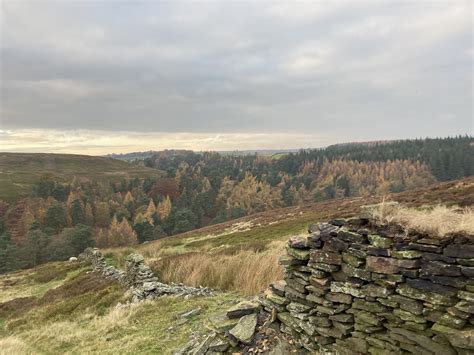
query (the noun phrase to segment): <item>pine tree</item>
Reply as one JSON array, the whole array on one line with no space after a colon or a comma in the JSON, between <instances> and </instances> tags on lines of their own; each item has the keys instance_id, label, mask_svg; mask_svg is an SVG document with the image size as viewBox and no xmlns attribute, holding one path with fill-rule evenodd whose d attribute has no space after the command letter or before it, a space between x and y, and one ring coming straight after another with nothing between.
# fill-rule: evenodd
<instances>
[{"instance_id":1,"label":"pine tree","mask_svg":"<svg viewBox=\"0 0 474 355\"><path fill-rule=\"evenodd\" d=\"M53 232L57 233L67 225L67 219L65 210L62 205L58 202L56 202L48 209L46 215L45 219L45 223L46 227L51 228Z\"/></svg>"},{"instance_id":2,"label":"pine tree","mask_svg":"<svg viewBox=\"0 0 474 355\"><path fill-rule=\"evenodd\" d=\"M72 225L74 226L78 224L84 224L85 222L85 215L82 202L78 199L77 199L72 202L71 209L71 215Z\"/></svg>"}]
</instances>

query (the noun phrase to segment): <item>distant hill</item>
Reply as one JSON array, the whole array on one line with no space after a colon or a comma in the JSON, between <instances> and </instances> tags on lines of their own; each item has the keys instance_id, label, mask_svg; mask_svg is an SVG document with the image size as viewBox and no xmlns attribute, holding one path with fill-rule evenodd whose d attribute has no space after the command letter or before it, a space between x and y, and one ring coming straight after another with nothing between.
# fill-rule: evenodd
<instances>
[{"instance_id":1,"label":"distant hill","mask_svg":"<svg viewBox=\"0 0 474 355\"><path fill-rule=\"evenodd\" d=\"M164 174L158 170L136 165L132 165L126 162L110 158L68 154L24 153L0 153L0 199L7 201L11 201L28 195L31 191L32 185L46 177L61 182L70 182L75 178L82 180L85 179L103 182L114 182L119 181L124 178L133 178L160 177Z\"/></svg>"},{"instance_id":2,"label":"distant hill","mask_svg":"<svg viewBox=\"0 0 474 355\"><path fill-rule=\"evenodd\" d=\"M143 160L151 157L155 155L160 155L169 157L183 155L194 151L186 150L178 150L170 149L172 150L153 151L153 150L141 152L121 153L112 153L105 156L105 157L128 161L134 161ZM299 151L301 149L262 149L260 150L244 150L222 151L214 151L224 156L244 156L253 155L276 156L276 157L290 153L294 153ZM198 151L195 153L204 153Z\"/></svg>"}]
</instances>

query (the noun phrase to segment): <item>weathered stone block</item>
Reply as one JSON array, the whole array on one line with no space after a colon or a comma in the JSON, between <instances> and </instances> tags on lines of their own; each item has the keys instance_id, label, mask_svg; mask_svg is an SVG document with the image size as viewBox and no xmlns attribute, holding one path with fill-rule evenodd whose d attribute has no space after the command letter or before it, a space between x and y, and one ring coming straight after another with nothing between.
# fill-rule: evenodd
<instances>
[{"instance_id":1,"label":"weathered stone block","mask_svg":"<svg viewBox=\"0 0 474 355\"><path fill-rule=\"evenodd\" d=\"M407 247L407 249L411 250L415 250L419 251L435 253L440 253L444 250L443 249L441 246L433 245L429 245L414 243L410 243Z\"/></svg>"},{"instance_id":2,"label":"weathered stone block","mask_svg":"<svg viewBox=\"0 0 474 355\"><path fill-rule=\"evenodd\" d=\"M456 262L461 265L466 266L474 266L474 258L470 259L465 259L459 258L455 260L457 261Z\"/></svg>"},{"instance_id":3,"label":"weathered stone block","mask_svg":"<svg viewBox=\"0 0 474 355\"><path fill-rule=\"evenodd\" d=\"M332 282L330 286L330 288L331 292L335 292L338 293L338 292L347 294L351 295L355 297L364 297L364 294L360 288L355 286L354 284L347 282Z\"/></svg>"},{"instance_id":4,"label":"weathered stone block","mask_svg":"<svg viewBox=\"0 0 474 355\"><path fill-rule=\"evenodd\" d=\"M470 278L474 278L474 267L461 266L461 273L465 276Z\"/></svg>"},{"instance_id":5,"label":"weathered stone block","mask_svg":"<svg viewBox=\"0 0 474 355\"><path fill-rule=\"evenodd\" d=\"M228 309L226 314L228 318L239 318L245 315L258 312L260 310L261 306L257 299L252 301L244 301L237 304Z\"/></svg>"},{"instance_id":6,"label":"weathered stone block","mask_svg":"<svg viewBox=\"0 0 474 355\"><path fill-rule=\"evenodd\" d=\"M391 301L396 302L401 309L412 313L416 315L421 315L423 311L423 305L421 302L399 295L391 295L387 298Z\"/></svg>"},{"instance_id":7,"label":"weathered stone block","mask_svg":"<svg viewBox=\"0 0 474 355\"><path fill-rule=\"evenodd\" d=\"M310 262L308 265L312 268L323 271L328 273L332 273L338 271L340 268L340 266L336 265L332 265L325 263Z\"/></svg>"},{"instance_id":8,"label":"weathered stone block","mask_svg":"<svg viewBox=\"0 0 474 355\"><path fill-rule=\"evenodd\" d=\"M474 314L474 303L466 301L460 301L454 306L458 309L462 311L467 313Z\"/></svg>"},{"instance_id":9,"label":"weathered stone block","mask_svg":"<svg viewBox=\"0 0 474 355\"><path fill-rule=\"evenodd\" d=\"M219 312L211 314L208 317L211 327L219 333L222 333L232 328L237 324L239 319L233 318L235 319L231 319L227 317L226 311L222 312Z\"/></svg>"},{"instance_id":10,"label":"weathered stone block","mask_svg":"<svg viewBox=\"0 0 474 355\"><path fill-rule=\"evenodd\" d=\"M275 293L278 295L283 297L285 292L286 281L282 280L278 280L278 281L273 282L270 286L274 292Z\"/></svg>"},{"instance_id":11,"label":"weathered stone block","mask_svg":"<svg viewBox=\"0 0 474 355\"><path fill-rule=\"evenodd\" d=\"M427 275L423 273L420 273L420 277L422 278L431 280L432 282L461 289L465 287L467 282L465 278L460 276L454 277L443 276L439 276Z\"/></svg>"},{"instance_id":12,"label":"weathered stone block","mask_svg":"<svg viewBox=\"0 0 474 355\"><path fill-rule=\"evenodd\" d=\"M464 300L469 302L474 303L474 294L473 292L463 291L459 291L457 294L459 298L463 299Z\"/></svg>"},{"instance_id":13,"label":"weathered stone block","mask_svg":"<svg viewBox=\"0 0 474 355\"><path fill-rule=\"evenodd\" d=\"M293 257L289 256L281 256L279 259L279 264L284 266L295 265L305 265L307 264L307 260L303 260L297 259Z\"/></svg>"},{"instance_id":14,"label":"weathered stone block","mask_svg":"<svg viewBox=\"0 0 474 355\"><path fill-rule=\"evenodd\" d=\"M387 297L395 291L393 289L372 284L367 284L369 285L364 285L362 288L363 294L366 296L378 298L378 297L382 298L386 298Z\"/></svg>"},{"instance_id":15,"label":"weathered stone block","mask_svg":"<svg viewBox=\"0 0 474 355\"><path fill-rule=\"evenodd\" d=\"M342 259L345 263L354 267L358 267L364 264L365 264L365 260L363 259L358 258L355 256L346 252L343 252L342 255Z\"/></svg>"},{"instance_id":16,"label":"weathered stone block","mask_svg":"<svg viewBox=\"0 0 474 355\"><path fill-rule=\"evenodd\" d=\"M424 252L422 258L423 260L434 261L441 261L447 263L455 263L457 259L450 257L440 254L432 253L428 253Z\"/></svg>"},{"instance_id":17,"label":"weathered stone block","mask_svg":"<svg viewBox=\"0 0 474 355\"><path fill-rule=\"evenodd\" d=\"M352 308L356 310L363 310L374 313L381 313L387 311L387 308L383 305L382 305L377 302L369 302L363 299L354 299L352 304Z\"/></svg>"},{"instance_id":18,"label":"weathered stone block","mask_svg":"<svg viewBox=\"0 0 474 355\"><path fill-rule=\"evenodd\" d=\"M456 296L458 292L456 288L448 286L437 284L427 280L417 279L407 279L406 281L407 285L413 288L439 294L444 296L451 297Z\"/></svg>"},{"instance_id":19,"label":"weathered stone block","mask_svg":"<svg viewBox=\"0 0 474 355\"><path fill-rule=\"evenodd\" d=\"M448 313L446 313L438 319L437 323L438 323L445 326L452 327L450 328L462 329L466 323L466 320L464 319L459 318Z\"/></svg>"},{"instance_id":20,"label":"weathered stone block","mask_svg":"<svg viewBox=\"0 0 474 355\"><path fill-rule=\"evenodd\" d=\"M333 324L332 323L328 318L327 316L313 316L308 318L308 321L318 327L329 327Z\"/></svg>"},{"instance_id":21,"label":"weathered stone block","mask_svg":"<svg viewBox=\"0 0 474 355\"><path fill-rule=\"evenodd\" d=\"M341 254L337 253L320 250L311 250L310 254L311 256L311 261L317 263L323 263L333 265L341 265L342 261L342 257Z\"/></svg>"},{"instance_id":22,"label":"weathered stone block","mask_svg":"<svg viewBox=\"0 0 474 355\"><path fill-rule=\"evenodd\" d=\"M274 292L270 289L267 289L264 294L266 298L272 302L277 303L275 304L281 305L283 306L288 304L289 302L289 300L284 297L280 296Z\"/></svg>"},{"instance_id":23,"label":"weathered stone block","mask_svg":"<svg viewBox=\"0 0 474 355\"><path fill-rule=\"evenodd\" d=\"M397 287L396 292L402 295L410 298L417 299L424 301L429 302L436 305L441 305L450 306L456 304L456 299L452 297L445 296L440 294L414 288L411 287L406 284L402 284Z\"/></svg>"},{"instance_id":24,"label":"weathered stone block","mask_svg":"<svg viewBox=\"0 0 474 355\"><path fill-rule=\"evenodd\" d=\"M368 246L370 247L367 247L367 254L373 256L380 256L389 257L391 253L391 250L372 246Z\"/></svg>"},{"instance_id":25,"label":"weathered stone block","mask_svg":"<svg viewBox=\"0 0 474 355\"><path fill-rule=\"evenodd\" d=\"M322 247L322 243L321 236L318 234L312 234L307 237L307 244L308 248L314 249L318 249Z\"/></svg>"},{"instance_id":26,"label":"weathered stone block","mask_svg":"<svg viewBox=\"0 0 474 355\"><path fill-rule=\"evenodd\" d=\"M347 294L341 293L335 293L331 292L327 294L326 293L325 298L328 300L332 302L348 304L351 304L352 300L352 296Z\"/></svg>"},{"instance_id":27,"label":"weathered stone block","mask_svg":"<svg viewBox=\"0 0 474 355\"><path fill-rule=\"evenodd\" d=\"M371 272L367 270L363 269L359 269L347 264L342 264L341 269L343 273L350 277L354 277L367 281L371 281Z\"/></svg>"},{"instance_id":28,"label":"weathered stone block","mask_svg":"<svg viewBox=\"0 0 474 355\"><path fill-rule=\"evenodd\" d=\"M393 251L391 252L391 256L397 259L417 259L419 258L424 254L420 252L413 250L403 250L399 251Z\"/></svg>"},{"instance_id":29,"label":"weathered stone block","mask_svg":"<svg viewBox=\"0 0 474 355\"><path fill-rule=\"evenodd\" d=\"M292 257L299 260L305 261L310 259L310 251L308 250L297 249L289 247L287 247L287 254Z\"/></svg>"},{"instance_id":30,"label":"weathered stone block","mask_svg":"<svg viewBox=\"0 0 474 355\"><path fill-rule=\"evenodd\" d=\"M450 315L466 320L467 320L470 318L471 314L466 312L464 312L453 306L448 308L447 311Z\"/></svg>"},{"instance_id":31,"label":"weathered stone block","mask_svg":"<svg viewBox=\"0 0 474 355\"><path fill-rule=\"evenodd\" d=\"M366 241L366 237L362 235L355 232L350 231L346 228L344 227L339 230L337 235L339 239L351 243L363 243Z\"/></svg>"},{"instance_id":32,"label":"weathered stone block","mask_svg":"<svg viewBox=\"0 0 474 355\"><path fill-rule=\"evenodd\" d=\"M395 259L385 257L381 257L369 256L366 260L366 269L373 272L387 274L394 274L399 271L399 267Z\"/></svg>"},{"instance_id":33,"label":"weathered stone block","mask_svg":"<svg viewBox=\"0 0 474 355\"><path fill-rule=\"evenodd\" d=\"M347 335L351 332L354 328L353 324L344 323L340 323L336 321L333 321L333 327L341 331L342 334Z\"/></svg>"},{"instance_id":34,"label":"weathered stone block","mask_svg":"<svg viewBox=\"0 0 474 355\"><path fill-rule=\"evenodd\" d=\"M329 319L333 321L336 321L342 323L353 323L353 321L354 319L352 314L346 314L342 313L344 314L338 314L329 316Z\"/></svg>"},{"instance_id":35,"label":"weathered stone block","mask_svg":"<svg viewBox=\"0 0 474 355\"><path fill-rule=\"evenodd\" d=\"M361 259L365 259L367 256L367 252L364 245L359 245L362 247L360 248L356 248L354 244L345 252L357 258Z\"/></svg>"},{"instance_id":36,"label":"weathered stone block","mask_svg":"<svg viewBox=\"0 0 474 355\"><path fill-rule=\"evenodd\" d=\"M306 313L310 311L312 307L311 307L307 305L295 302L290 302L286 307L289 312L300 313Z\"/></svg>"},{"instance_id":37,"label":"weathered stone block","mask_svg":"<svg viewBox=\"0 0 474 355\"><path fill-rule=\"evenodd\" d=\"M323 250L331 252L334 252L339 253L348 249L349 245L348 243L336 237L331 237L324 243Z\"/></svg>"},{"instance_id":38,"label":"weathered stone block","mask_svg":"<svg viewBox=\"0 0 474 355\"><path fill-rule=\"evenodd\" d=\"M461 276L461 270L459 266L445 263L438 261L431 261L422 263L421 270L421 274L426 275L433 275L454 276Z\"/></svg>"},{"instance_id":39,"label":"weathered stone block","mask_svg":"<svg viewBox=\"0 0 474 355\"><path fill-rule=\"evenodd\" d=\"M378 248L388 248L393 244L393 240L390 238L380 237L382 236L376 235L368 235L368 239L371 245L372 245Z\"/></svg>"},{"instance_id":40,"label":"weathered stone block","mask_svg":"<svg viewBox=\"0 0 474 355\"><path fill-rule=\"evenodd\" d=\"M434 341L428 337L417 333L400 328L391 328L390 330L392 333L401 335L408 339L410 339L423 348L435 354L444 355L444 354L448 355L456 355L455 350L448 346L440 344Z\"/></svg>"},{"instance_id":41,"label":"weathered stone block","mask_svg":"<svg viewBox=\"0 0 474 355\"><path fill-rule=\"evenodd\" d=\"M450 257L461 258L474 258L474 245L470 244L449 244L451 245L447 245L444 249L443 254Z\"/></svg>"},{"instance_id":42,"label":"weathered stone block","mask_svg":"<svg viewBox=\"0 0 474 355\"><path fill-rule=\"evenodd\" d=\"M394 274L399 272L403 268L407 269L411 269L419 267L420 263L418 259L411 260L399 259L384 257L380 257L368 256L366 262L366 269L370 271L379 273L388 274Z\"/></svg>"},{"instance_id":43,"label":"weathered stone block","mask_svg":"<svg viewBox=\"0 0 474 355\"><path fill-rule=\"evenodd\" d=\"M464 349L474 350L474 328L470 327L462 330L452 328L439 324L433 324L432 330L437 333L446 335L452 346Z\"/></svg>"},{"instance_id":44,"label":"weathered stone block","mask_svg":"<svg viewBox=\"0 0 474 355\"><path fill-rule=\"evenodd\" d=\"M316 330L320 335L327 337L331 337L341 339L344 337L343 331L342 333L339 329L332 327L333 328L325 327L317 327Z\"/></svg>"},{"instance_id":45,"label":"weathered stone block","mask_svg":"<svg viewBox=\"0 0 474 355\"><path fill-rule=\"evenodd\" d=\"M305 285L298 282L294 279L286 278L285 280L288 286L296 290L301 293L306 293L306 288L304 287L308 284Z\"/></svg>"},{"instance_id":46,"label":"weathered stone block","mask_svg":"<svg viewBox=\"0 0 474 355\"><path fill-rule=\"evenodd\" d=\"M427 322L424 317L417 315L415 315L409 312L405 311L401 309L394 309L392 313L404 321L408 322L421 323L425 323Z\"/></svg>"},{"instance_id":47,"label":"weathered stone block","mask_svg":"<svg viewBox=\"0 0 474 355\"><path fill-rule=\"evenodd\" d=\"M304 236L296 235L298 236L293 236L289 239L288 244L288 245L290 248L299 249L308 249L307 238L308 237Z\"/></svg>"}]
</instances>

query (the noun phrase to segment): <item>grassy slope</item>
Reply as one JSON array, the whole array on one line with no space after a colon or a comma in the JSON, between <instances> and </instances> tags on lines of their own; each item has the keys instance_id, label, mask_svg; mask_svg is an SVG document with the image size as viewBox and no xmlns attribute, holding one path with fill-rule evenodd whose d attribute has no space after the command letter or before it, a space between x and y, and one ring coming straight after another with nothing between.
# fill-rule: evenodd
<instances>
[{"instance_id":1,"label":"grassy slope","mask_svg":"<svg viewBox=\"0 0 474 355\"><path fill-rule=\"evenodd\" d=\"M188 299L173 297L164 298L151 302L144 302L132 307L116 309L115 305L126 300L126 291L118 283L105 280L93 274L88 273L89 269L78 264L54 263L37 268L7 275L0 276L0 290L2 297L0 304L0 354L14 354L103 353L107 354L122 353L131 353L169 354L186 343L191 333L201 331L208 315L218 310L222 305L235 301L239 296L227 293L221 293L214 297L199 297ZM180 314L200 307L202 312L187 319L181 318ZM49 280L46 276L55 273L59 277Z\"/></svg>"},{"instance_id":2,"label":"grassy slope","mask_svg":"<svg viewBox=\"0 0 474 355\"><path fill-rule=\"evenodd\" d=\"M94 180L99 182L118 181L123 178L131 178L138 177L142 178L163 176L161 172L154 169L132 165L126 162L109 158L80 155L60 154L55 154L5 153L0 153L0 199L11 201L27 195L30 193L32 185L37 182L43 177L50 177L58 181L67 182L71 182L73 178Z\"/></svg>"},{"instance_id":3,"label":"grassy slope","mask_svg":"<svg viewBox=\"0 0 474 355\"><path fill-rule=\"evenodd\" d=\"M222 293L215 297L185 299L181 298L167 298L141 304L132 308L115 309L115 305L124 300L124 290L117 284L93 279L94 275L87 273L88 268L75 268L67 263L51 263L36 269L0 276L0 353L125 353L159 353L168 354L185 343L191 333L202 330L208 314L222 308L222 304L242 297L235 293ZM358 212L359 206L380 201L380 197L333 200L307 206L286 208L258 214L136 247L151 263L165 256L170 258L172 267L179 265L180 254L200 251L199 255L206 255L217 264L221 254L228 256L235 252L239 259L244 255L236 251L253 252L257 261L263 262L265 249L292 234L304 232L308 224L334 217L352 216ZM472 205L474 201L474 177L460 181L440 184L425 189L397 194L388 197L414 207L439 203L465 205ZM112 261L118 265L122 264L123 256L130 252L132 248L108 250L108 254ZM201 306L202 313L181 324L179 314ZM219 270L223 272L225 265L220 263ZM240 270L232 269L233 273L238 274ZM283 242L276 243L282 248Z\"/></svg>"}]
</instances>

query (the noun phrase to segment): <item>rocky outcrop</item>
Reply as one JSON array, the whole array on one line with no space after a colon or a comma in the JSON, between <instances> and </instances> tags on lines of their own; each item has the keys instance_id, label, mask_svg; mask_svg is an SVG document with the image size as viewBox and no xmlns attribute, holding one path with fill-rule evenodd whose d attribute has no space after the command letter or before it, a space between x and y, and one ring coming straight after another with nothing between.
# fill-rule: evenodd
<instances>
[{"instance_id":1,"label":"rocky outcrop","mask_svg":"<svg viewBox=\"0 0 474 355\"><path fill-rule=\"evenodd\" d=\"M355 218L348 220L340 219L310 226L308 236L299 236L291 238L288 244L287 253L280 261L285 268L285 279L274 283L269 287L261 301L265 311L274 313L281 332L288 334L308 350L334 354L470 354L474 353L474 238L467 236L454 236L443 239L401 233L399 228L382 228L371 224L368 219Z\"/></svg>"},{"instance_id":2,"label":"rocky outcrop","mask_svg":"<svg viewBox=\"0 0 474 355\"><path fill-rule=\"evenodd\" d=\"M213 296L213 291L205 287L192 287L173 283L169 284L161 283L150 268L145 264L143 256L136 254L129 255L126 259L126 270L122 271L112 266L108 265L105 258L98 248L88 248L77 257L81 261L91 263L94 272L101 273L105 278L117 280L121 283L130 288L132 295L132 302L137 302L147 299L152 299L166 295L191 296Z\"/></svg>"}]
</instances>

